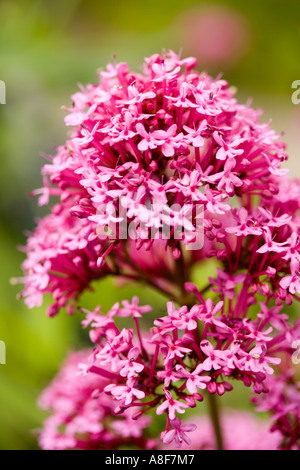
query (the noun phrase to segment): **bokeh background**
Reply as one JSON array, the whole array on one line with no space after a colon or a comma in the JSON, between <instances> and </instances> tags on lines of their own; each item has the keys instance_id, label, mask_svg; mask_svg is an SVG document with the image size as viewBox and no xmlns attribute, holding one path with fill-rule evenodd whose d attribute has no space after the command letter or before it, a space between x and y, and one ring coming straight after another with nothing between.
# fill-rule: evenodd
<instances>
[{"instance_id":1,"label":"bokeh background","mask_svg":"<svg viewBox=\"0 0 300 470\"><path fill-rule=\"evenodd\" d=\"M249 2L234 0L208 2L189 0L154 0L147 2L136 0L92 1L70 0L0 0L0 79L6 82L6 104L0 105L0 306L0 339L6 343L6 365L0 364L0 449L37 449L35 430L39 428L45 416L37 407L36 402L41 391L57 371L67 352L85 344L87 339L80 329L80 318L76 315L72 319L63 313L52 319L46 318L45 309L47 303L40 309L29 310L16 297L22 286L10 285L10 279L21 275L20 265L24 255L17 248L25 243L25 231L34 228L36 218L44 214L37 206L37 201L29 196L29 192L41 185L40 169L44 162L41 154L53 153L56 145L64 142L66 134L61 107L71 105L70 95L76 91L78 83L86 84L97 80L97 69L104 67L115 56L118 61L125 61L137 71L144 58L165 49L182 50L182 56L195 55L198 59L200 68L215 76L221 74L233 86L237 87L237 96L242 103L251 98L253 107L264 109L262 121L272 120L272 127L284 133L290 159L287 164L293 177L300 177L299 153L300 145L300 106L292 103L292 82L300 78L299 55L300 33L300 3L293 0L253 0ZM138 293L144 302L153 302L158 310L162 308L162 299L144 288L114 286L108 280L97 287L96 296L84 298L85 306L92 308L97 302L107 310L114 302ZM227 406L248 407L248 395L240 389L224 398Z\"/></svg>"}]
</instances>

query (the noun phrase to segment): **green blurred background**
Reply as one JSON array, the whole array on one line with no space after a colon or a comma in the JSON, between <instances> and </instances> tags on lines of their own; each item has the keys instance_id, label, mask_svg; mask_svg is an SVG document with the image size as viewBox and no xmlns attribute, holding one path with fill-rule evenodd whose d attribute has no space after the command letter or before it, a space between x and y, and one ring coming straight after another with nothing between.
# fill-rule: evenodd
<instances>
[{"instance_id":1,"label":"green blurred background","mask_svg":"<svg viewBox=\"0 0 300 470\"><path fill-rule=\"evenodd\" d=\"M117 61L127 61L132 68L139 70L143 58L170 48L184 56L193 55L199 59L199 67L215 77L221 72L226 80L237 88L237 97L244 103L251 97L254 108L264 108L263 121L273 120L272 126L279 132L284 131L290 157L288 165L293 176L300 176L298 161L300 108L291 101L293 81L299 79L300 3L293 0L216 1L212 2L173 0L153 0L147 3L136 0L93 1L63 0L40 1L0 0L0 79L6 83L6 104L0 105L0 214L1 218L0 235L0 340L5 341L7 356L5 365L0 365L0 449L38 449L34 430L41 426L44 415L36 406L36 400L43 388L58 370L59 365L69 350L86 344L87 338L80 330L80 319L77 315L72 318L63 313L51 320L46 317L44 308L29 310L16 297L22 286L10 286L10 278L21 275L20 265L24 257L16 247L25 243L25 230L33 229L36 217L43 215L35 199L29 198L29 192L41 185L40 170L43 163L41 153L53 153L56 145L64 142L66 134L61 106L71 104L70 95L76 91L78 83L86 84L96 81L96 71L116 56ZM97 302L107 310L114 302L138 293L144 302L154 303L158 309L162 309L162 299L144 288L119 288L107 281L98 286L96 296L85 295L85 306L92 308ZM247 406L248 397L241 389L226 398L228 405Z\"/></svg>"}]
</instances>

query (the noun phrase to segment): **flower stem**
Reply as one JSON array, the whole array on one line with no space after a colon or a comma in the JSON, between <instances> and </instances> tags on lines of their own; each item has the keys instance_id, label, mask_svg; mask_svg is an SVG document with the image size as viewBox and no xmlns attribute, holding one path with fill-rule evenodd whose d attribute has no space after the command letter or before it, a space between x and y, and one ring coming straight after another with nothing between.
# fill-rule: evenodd
<instances>
[{"instance_id":1,"label":"flower stem","mask_svg":"<svg viewBox=\"0 0 300 470\"><path fill-rule=\"evenodd\" d=\"M217 450L224 450L223 444L222 431L221 433L220 418L218 404L218 403L216 399L216 395L211 393L208 393L208 397L209 409L210 415L214 430L216 439Z\"/></svg>"}]
</instances>

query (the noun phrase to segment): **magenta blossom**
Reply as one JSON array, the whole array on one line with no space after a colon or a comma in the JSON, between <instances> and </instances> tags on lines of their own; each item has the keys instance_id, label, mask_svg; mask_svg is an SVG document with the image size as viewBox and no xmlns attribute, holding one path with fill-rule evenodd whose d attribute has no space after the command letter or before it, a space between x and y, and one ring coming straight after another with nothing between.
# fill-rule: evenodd
<instances>
[{"instance_id":1,"label":"magenta blossom","mask_svg":"<svg viewBox=\"0 0 300 470\"><path fill-rule=\"evenodd\" d=\"M144 430L149 424L151 418L145 417L137 421L133 419L133 413L127 411L120 417L113 417L114 402L103 392L105 387L110 380L97 374L90 374L83 376L78 374L78 363L87 359L91 351L83 351L70 354L59 373L52 382L44 391L39 399L39 403L42 408L52 413L45 421L42 429L39 433L39 442L41 447L46 450L56 450L79 449L87 450L111 448L115 449L127 442L136 446L146 447L152 445L151 440L144 437Z\"/></svg>"},{"instance_id":2,"label":"magenta blossom","mask_svg":"<svg viewBox=\"0 0 300 470\"><path fill-rule=\"evenodd\" d=\"M163 443L167 445L171 444L174 440L176 448L180 448L182 443L183 442L184 442L188 445L190 445L191 441L189 437L187 436L186 432L191 432L195 430L197 426L194 424L190 424L182 425L182 424L179 418L174 418L176 419L171 420L171 424L173 427L173 429L169 431L164 433L163 438Z\"/></svg>"}]
</instances>

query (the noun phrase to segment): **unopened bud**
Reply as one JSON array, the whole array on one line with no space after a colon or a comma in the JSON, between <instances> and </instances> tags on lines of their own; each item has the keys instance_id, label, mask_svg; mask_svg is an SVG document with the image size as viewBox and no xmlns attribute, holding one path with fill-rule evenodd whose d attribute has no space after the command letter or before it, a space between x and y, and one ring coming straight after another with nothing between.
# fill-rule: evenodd
<instances>
[{"instance_id":1,"label":"unopened bud","mask_svg":"<svg viewBox=\"0 0 300 470\"><path fill-rule=\"evenodd\" d=\"M117 415L122 414L124 410L124 407L118 406L114 409L114 414Z\"/></svg>"},{"instance_id":2,"label":"unopened bud","mask_svg":"<svg viewBox=\"0 0 300 470\"><path fill-rule=\"evenodd\" d=\"M92 392L91 397L91 398L96 399L100 396L100 390L98 389L96 389Z\"/></svg>"},{"instance_id":3,"label":"unopened bud","mask_svg":"<svg viewBox=\"0 0 300 470\"><path fill-rule=\"evenodd\" d=\"M220 384L217 384L217 392L219 396L222 396L225 392L225 388L223 384L222 383L218 383Z\"/></svg>"},{"instance_id":4,"label":"unopened bud","mask_svg":"<svg viewBox=\"0 0 300 470\"><path fill-rule=\"evenodd\" d=\"M77 266L79 266L82 262L82 258L79 256L78 256L73 259L73 263Z\"/></svg>"},{"instance_id":5,"label":"unopened bud","mask_svg":"<svg viewBox=\"0 0 300 470\"><path fill-rule=\"evenodd\" d=\"M250 387L251 385L251 378L250 378L246 376L244 376L243 380L244 384L246 387Z\"/></svg>"},{"instance_id":6,"label":"unopened bud","mask_svg":"<svg viewBox=\"0 0 300 470\"><path fill-rule=\"evenodd\" d=\"M230 391L233 390L233 387L229 382L225 381L224 380L223 384L226 391Z\"/></svg>"},{"instance_id":7,"label":"unopened bud","mask_svg":"<svg viewBox=\"0 0 300 470\"><path fill-rule=\"evenodd\" d=\"M268 266L267 271L266 269L268 277L271 279L275 277L276 273L276 269L270 266Z\"/></svg>"},{"instance_id":8,"label":"unopened bud","mask_svg":"<svg viewBox=\"0 0 300 470\"><path fill-rule=\"evenodd\" d=\"M282 300L284 300L286 298L287 292L285 289L281 288L279 288L278 293L279 298Z\"/></svg>"},{"instance_id":9,"label":"unopened bud","mask_svg":"<svg viewBox=\"0 0 300 470\"><path fill-rule=\"evenodd\" d=\"M206 232L206 237L211 241L213 241L215 238L215 236L213 232L209 231Z\"/></svg>"},{"instance_id":10,"label":"unopened bud","mask_svg":"<svg viewBox=\"0 0 300 470\"><path fill-rule=\"evenodd\" d=\"M264 295L268 295L270 291L270 288L268 284L263 284L261 288L262 292Z\"/></svg>"},{"instance_id":11,"label":"unopened bud","mask_svg":"<svg viewBox=\"0 0 300 470\"><path fill-rule=\"evenodd\" d=\"M186 291L189 292L193 292L193 293L198 291L198 289L197 287L194 283L190 282L185 282L184 286Z\"/></svg>"},{"instance_id":12,"label":"unopened bud","mask_svg":"<svg viewBox=\"0 0 300 470\"><path fill-rule=\"evenodd\" d=\"M270 192L274 195L274 194L278 194L279 190L279 187L273 184L270 184L269 187Z\"/></svg>"},{"instance_id":13,"label":"unopened bud","mask_svg":"<svg viewBox=\"0 0 300 470\"><path fill-rule=\"evenodd\" d=\"M98 330L93 329L89 331L89 335L91 342L96 343L99 339L101 335L100 331Z\"/></svg>"},{"instance_id":14,"label":"unopened bud","mask_svg":"<svg viewBox=\"0 0 300 470\"><path fill-rule=\"evenodd\" d=\"M91 232L88 237L88 241L91 242L93 242L97 237L98 239L97 233L95 232Z\"/></svg>"},{"instance_id":15,"label":"unopened bud","mask_svg":"<svg viewBox=\"0 0 300 470\"><path fill-rule=\"evenodd\" d=\"M212 394L216 392L217 390L217 386L216 382L209 382L207 386L207 388L209 392L210 393Z\"/></svg>"},{"instance_id":16,"label":"unopened bud","mask_svg":"<svg viewBox=\"0 0 300 470\"><path fill-rule=\"evenodd\" d=\"M185 399L185 403L191 408L192 408L196 407L196 402L194 398L192 397L186 397Z\"/></svg>"},{"instance_id":17,"label":"unopened bud","mask_svg":"<svg viewBox=\"0 0 300 470\"><path fill-rule=\"evenodd\" d=\"M181 255L181 253L179 249L175 247L173 250L173 256L175 260L176 260L180 259Z\"/></svg>"},{"instance_id":18,"label":"unopened bud","mask_svg":"<svg viewBox=\"0 0 300 470\"><path fill-rule=\"evenodd\" d=\"M256 393L261 393L263 390L263 385L260 383L255 382L253 388Z\"/></svg>"},{"instance_id":19,"label":"unopened bud","mask_svg":"<svg viewBox=\"0 0 300 470\"><path fill-rule=\"evenodd\" d=\"M225 249L221 250L218 250L216 254L217 259L220 260L224 259L224 256L225 258L227 254Z\"/></svg>"},{"instance_id":20,"label":"unopened bud","mask_svg":"<svg viewBox=\"0 0 300 470\"><path fill-rule=\"evenodd\" d=\"M212 221L209 219L204 219L203 224L205 229L206 229L210 230L213 226Z\"/></svg>"},{"instance_id":21,"label":"unopened bud","mask_svg":"<svg viewBox=\"0 0 300 470\"><path fill-rule=\"evenodd\" d=\"M186 333L182 335L181 342L185 344L192 344L194 342L194 338L192 334Z\"/></svg>"},{"instance_id":22,"label":"unopened bud","mask_svg":"<svg viewBox=\"0 0 300 470\"><path fill-rule=\"evenodd\" d=\"M131 419L136 420L140 418L143 414L144 413L140 410L132 415Z\"/></svg>"},{"instance_id":23,"label":"unopened bud","mask_svg":"<svg viewBox=\"0 0 300 470\"><path fill-rule=\"evenodd\" d=\"M79 218L83 218L86 217L86 211L83 209L78 205L74 206L70 209L70 211L71 215L75 216Z\"/></svg>"},{"instance_id":24,"label":"unopened bud","mask_svg":"<svg viewBox=\"0 0 300 470\"><path fill-rule=\"evenodd\" d=\"M158 167L157 162L154 160L153 159L149 165L149 167L152 171L156 171Z\"/></svg>"},{"instance_id":25,"label":"unopened bud","mask_svg":"<svg viewBox=\"0 0 300 470\"><path fill-rule=\"evenodd\" d=\"M292 295L288 293L285 299L286 306L287 305L291 305L293 303L293 299Z\"/></svg>"},{"instance_id":26,"label":"unopened bud","mask_svg":"<svg viewBox=\"0 0 300 470\"><path fill-rule=\"evenodd\" d=\"M99 269L103 267L105 262L103 256L100 256L97 260L97 266Z\"/></svg>"},{"instance_id":27,"label":"unopened bud","mask_svg":"<svg viewBox=\"0 0 300 470\"><path fill-rule=\"evenodd\" d=\"M208 250L207 252L207 256L208 258L215 257L216 255L216 250L211 249L213 250Z\"/></svg>"},{"instance_id":28,"label":"unopened bud","mask_svg":"<svg viewBox=\"0 0 300 470\"><path fill-rule=\"evenodd\" d=\"M226 236L225 233L223 233L219 231L218 233L217 231L216 237L217 241L222 241L225 237Z\"/></svg>"},{"instance_id":29,"label":"unopened bud","mask_svg":"<svg viewBox=\"0 0 300 470\"><path fill-rule=\"evenodd\" d=\"M216 219L212 219L212 225L216 228L221 228L222 226L222 222L220 220Z\"/></svg>"},{"instance_id":30,"label":"unopened bud","mask_svg":"<svg viewBox=\"0 0 300 470\"><path fill-rule=\"evenodd\" d=\"M204 401L203 400L203 396L199 393L196 393L193 395L195 399L196 400L200 402Z\"/></svg>"},{"instance_id":31,"label":"unopened bud","mask_svg":"<svg viewBox=\"0 0 300 470\"><path fill-rule=\"evenodd\" d=\"M91 206L91 202L89 198L84 198L80 199L80 203L79 201L80 206L85 207L89 207Z\"/></svg>"}]
</instances>

